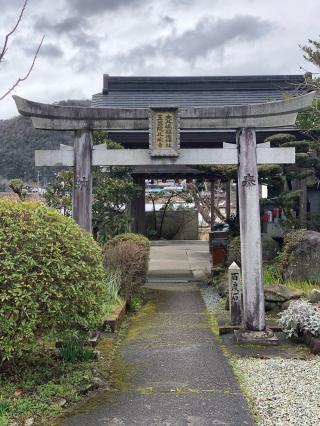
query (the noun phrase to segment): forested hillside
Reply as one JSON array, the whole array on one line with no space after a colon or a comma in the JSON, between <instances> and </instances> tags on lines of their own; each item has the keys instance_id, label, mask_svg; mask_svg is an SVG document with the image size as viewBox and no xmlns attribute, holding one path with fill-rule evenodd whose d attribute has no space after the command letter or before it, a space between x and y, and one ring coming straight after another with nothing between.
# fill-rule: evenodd
<instances>
[{"instance_id":1,"label":"forested hillside","mask_svg":"<svg viewBox=\"0 0 320 426\"><path fill-rule=\"evenodd\" d=\"M22 179L26 182L36 181L38 169L35 167L34 156L35 149L58 149L60 144L72 144L72 132L62 132L39 130L34 129L30 119L25 117L20 116L7 120L0 120L0 180L18 178ZM41 181L48 179L52 176L55 171L51 168L45 168L41 167L40 170ZM88 106L91 101L63 101L58 104L69 106L74 105Z\"/></svg>"}]
</instances>

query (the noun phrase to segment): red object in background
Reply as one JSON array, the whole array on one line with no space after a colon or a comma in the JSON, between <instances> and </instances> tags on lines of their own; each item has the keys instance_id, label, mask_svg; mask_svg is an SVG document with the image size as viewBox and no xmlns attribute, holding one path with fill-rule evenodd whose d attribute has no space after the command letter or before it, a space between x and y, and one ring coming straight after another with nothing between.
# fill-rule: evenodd
<instances>
[{"instance_id":1,"label":"red object in background","mask_svg":"<svg viewBox=\"0 0 320 426\"><path fill-rule=\"evenodd\" d=\"M212 265L215 266L226 263L225 262L227 257L227 248L224 246L220 246L222 247L212 247Z\"/></svg>"},{"instance_id":2,"label":"red object in background","mask_svg":"<svg viewBox=\"0 0 320 426\"><path fill-rule=\"evenodd\" d=\"M262 218L263 221L268 222L269 218L269 216L268 212L264 212Z\"/></svg>"},{"instance_id":3,"label":"red object in background","mask_svg":"<svg viewBox=\"0 0 320 426\"><path fill-rule=\"evenodd\" d=\"M228 238L222 236L218 239L214 233L213 235L211 248L212 260L212 265L215 266L222 264L226 264L225 263L227 259L228 249Z\"/></svg>"}]
</instances>

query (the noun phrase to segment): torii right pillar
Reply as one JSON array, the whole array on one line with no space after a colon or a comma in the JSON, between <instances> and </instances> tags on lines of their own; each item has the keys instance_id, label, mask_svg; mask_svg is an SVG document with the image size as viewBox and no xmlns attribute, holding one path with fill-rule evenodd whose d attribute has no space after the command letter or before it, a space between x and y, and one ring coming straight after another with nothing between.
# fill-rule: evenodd
<instances>
[{"instance_id":1,"label":"torii right pillar","mask_svg":"<svg viewBox=\"0 0 320 426\"><path fill-rule=\"evenodd\" d=\"M243 315L244 327L246 331L264 331L266 328L265 318L264 291L262 271L261 225L260 223L259 190L257 166L256 137L255 128L243 128L238 131L237 138L239 153L238 186L239 196L239 208L241 251L241 264L243 284Z\"/></svg>"}]
</instances>

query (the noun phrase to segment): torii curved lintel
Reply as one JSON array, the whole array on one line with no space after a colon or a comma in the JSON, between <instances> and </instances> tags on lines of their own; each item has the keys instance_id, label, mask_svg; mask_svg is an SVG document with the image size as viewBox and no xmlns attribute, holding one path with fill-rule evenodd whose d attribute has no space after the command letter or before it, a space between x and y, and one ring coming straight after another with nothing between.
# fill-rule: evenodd
<instances>
[{"instance_id":1,"label":"torii curved lintel","mask_svg":"<svg viewBox=\"0 0 320 426\"><path fill-rule=\"evenodd\" d=\"M283 100L257 104L224 106L178 108L181 129L215 129L219 128L228 129L234 129L245 127L267 128L294 125L298 112L310 108L316 92L313 92ZM35 128L62 130L90 129L123 130L148 130L149 126L150 108L107 108L63 106L46 104L30 101L17 96L13 96L20 114L31 117Z\"/></svg>"}]
</instances>

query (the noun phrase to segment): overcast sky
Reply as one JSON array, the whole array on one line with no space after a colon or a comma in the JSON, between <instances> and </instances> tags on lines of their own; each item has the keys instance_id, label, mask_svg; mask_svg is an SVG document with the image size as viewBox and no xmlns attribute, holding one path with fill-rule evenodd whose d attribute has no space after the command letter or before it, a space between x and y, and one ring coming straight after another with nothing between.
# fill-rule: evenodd
<instances>
[{"instance_id":1,"label":"overcast sky","mask_svg":"<svg viewBox=\"0 0 320 426\"><path fill-rule=\"evenodd\" d=\"M66 99L87 99L102 89L102 73L114 75L235 75L270 74L301 74L300 67L312 71L318 71L304 60L298 45L306 43L308 38L317 38L319 34L320 0L225 0L30 0L20 27L10 41L5 63L0 64L0 95L20 76L26 71L41 37L45 33L45 40L31 77L15 90L16 94L32 100L49 103ZM0 0L0 43L15 21L24 0ZM9 97L0 103L0 119L9 118L17 114L13 100Z\"/></svg>"}]
</instances>

